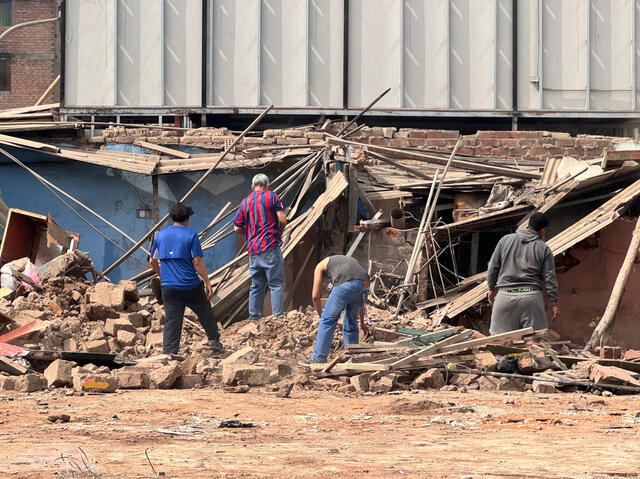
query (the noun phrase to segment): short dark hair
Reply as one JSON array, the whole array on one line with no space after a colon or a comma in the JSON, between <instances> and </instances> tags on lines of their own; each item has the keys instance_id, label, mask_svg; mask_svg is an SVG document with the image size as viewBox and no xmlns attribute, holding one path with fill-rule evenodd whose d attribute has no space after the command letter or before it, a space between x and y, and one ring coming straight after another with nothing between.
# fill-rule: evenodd
<instances>
[{"instance_id":1,"label":"short dark hair","mask_svg":"<svg viewBox=\"0 0 640 479\"><path fill-rule=\"evenodd\" d=\"M539 231L549 226L549 219L547 215L540 212L536 212L532 214L529 220L529 228L530 228L536 231Z\"/></svg>"},{"instance_id":2,"label":"short dark hair","mask_svg":"<svg viewBox=\"0 0 640 479\"><path fill-rule=\"evenodd\" d=\"M181 223L187 220L194 214L193 209L189 206L178 201L172 208L170 212L170 216L173 222Z\"/></svg>"}]
</instances>

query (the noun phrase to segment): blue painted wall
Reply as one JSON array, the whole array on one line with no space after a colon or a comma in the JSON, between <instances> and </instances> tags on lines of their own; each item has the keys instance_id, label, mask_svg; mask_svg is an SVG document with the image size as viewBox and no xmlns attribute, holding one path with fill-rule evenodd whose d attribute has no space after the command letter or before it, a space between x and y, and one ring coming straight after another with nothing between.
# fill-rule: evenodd
<instances>
[{"instance_id":1,"label":"blue painted wall","mask_svg":"<svg viewBox=\"0 0 640 479\"><path fill-rule=\"evenodd\" d=\"M26 163L38 173L106 218L136 240L143 236L154 224L151 219L140 219L136 217L136 209L148 209L152 203L151 177L73 161L58 161L44 155L14 149L10 152ZM7 206L50 216L65 229L80 233L80 249L90 253L97 270L102 271L120 257L122 252L94 231L71 212L29 173L0 154L0 189ZM257 171L248 169L230 174L214 172L193 195L189 203L195 211L189 226L198 231L202 230L229 200L235 207L249 191L251 178ZM160 215L166 214L170 208L200 177L202 172L164 175L159 177ZM209 272L234 258L236 245L233 235L205 253L205 261ZM141 271L146 265L147 259L143 251L139 251L108 276L114 281L130 278ZM78 207L77 211L99 229L126 250L131 246L130 242L89 213ZM263 171L271 177L280 173L272 167Z\"/></svg>"}]
</instances>

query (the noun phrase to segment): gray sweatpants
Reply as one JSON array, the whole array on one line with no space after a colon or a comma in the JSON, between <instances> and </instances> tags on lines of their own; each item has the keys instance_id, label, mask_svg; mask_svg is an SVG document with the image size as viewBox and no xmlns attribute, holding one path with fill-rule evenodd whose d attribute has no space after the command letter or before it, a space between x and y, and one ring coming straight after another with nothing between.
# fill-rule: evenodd
<instances>
[{"instance_id":1,"label":"gray sweatpants","mask_svg":"<svg viewBox=\"0 0 640 479\"><path fill-rule=\"evenodd\" d=\"M495 334L504 333L523 328L531 327L535 330L548 329L548 322L543 295L541 291L525 292L508 292L500 290L497 295L493 305L491 318L490 333Z\"/></svg>"}]
</instances>

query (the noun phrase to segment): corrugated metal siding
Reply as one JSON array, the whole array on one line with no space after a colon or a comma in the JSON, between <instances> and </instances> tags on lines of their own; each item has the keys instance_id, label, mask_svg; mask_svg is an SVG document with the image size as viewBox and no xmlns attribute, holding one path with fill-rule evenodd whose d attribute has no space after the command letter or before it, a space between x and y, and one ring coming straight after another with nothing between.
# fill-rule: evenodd
<instances>
[{"instance_id":1,"label":"corrugated metal siding","mask_svg":"<svg viewBox=\"0 0 640 479\"><path fill-rule=\"evenodd\" d=\"M344 82L344 0L206 0L207 15L206 64L206 104L211 107L251 108L272 103L281 108L327 110L362 107L388 87L392 90L376 107L397 110L423 111L430 110L509 112L512 108L513 55L512 48L513 0L350 0L348 15L348 82ZM198 107L202 104L203 2L196 0L67 0L65 106ZM518 2L518 111L635 111L638 103L636 88L638 75L637 28L640 0L531 0Z\"/></svg>"}]
</instances>

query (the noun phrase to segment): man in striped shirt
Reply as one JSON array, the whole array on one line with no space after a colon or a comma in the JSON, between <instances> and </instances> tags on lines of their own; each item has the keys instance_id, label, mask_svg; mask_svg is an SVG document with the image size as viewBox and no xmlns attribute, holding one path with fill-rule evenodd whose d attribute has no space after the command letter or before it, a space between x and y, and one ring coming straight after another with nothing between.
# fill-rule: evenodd
<instances>
[{"instance_id":1,"label":"man in striped shirt","mask_svg":"<svg viewBox=\"0 0 640 479\"><path fill-rule=\"evenodd\" d=\"M247 249L249 256L249 270L251 278L251 285L249 295L249 309L250 319L259 319L263 314L264 298L267 286L270 288L272 315L283 315L284 301L284 262L280 247L282 243L281 236L286 224L286 216L280 199L277 194L269 190L269 178L263 174L256 174L252 180L252 192L242 201L234 220L234 228L237 233L245 235Z\"/></svg>"}]
</instances>

